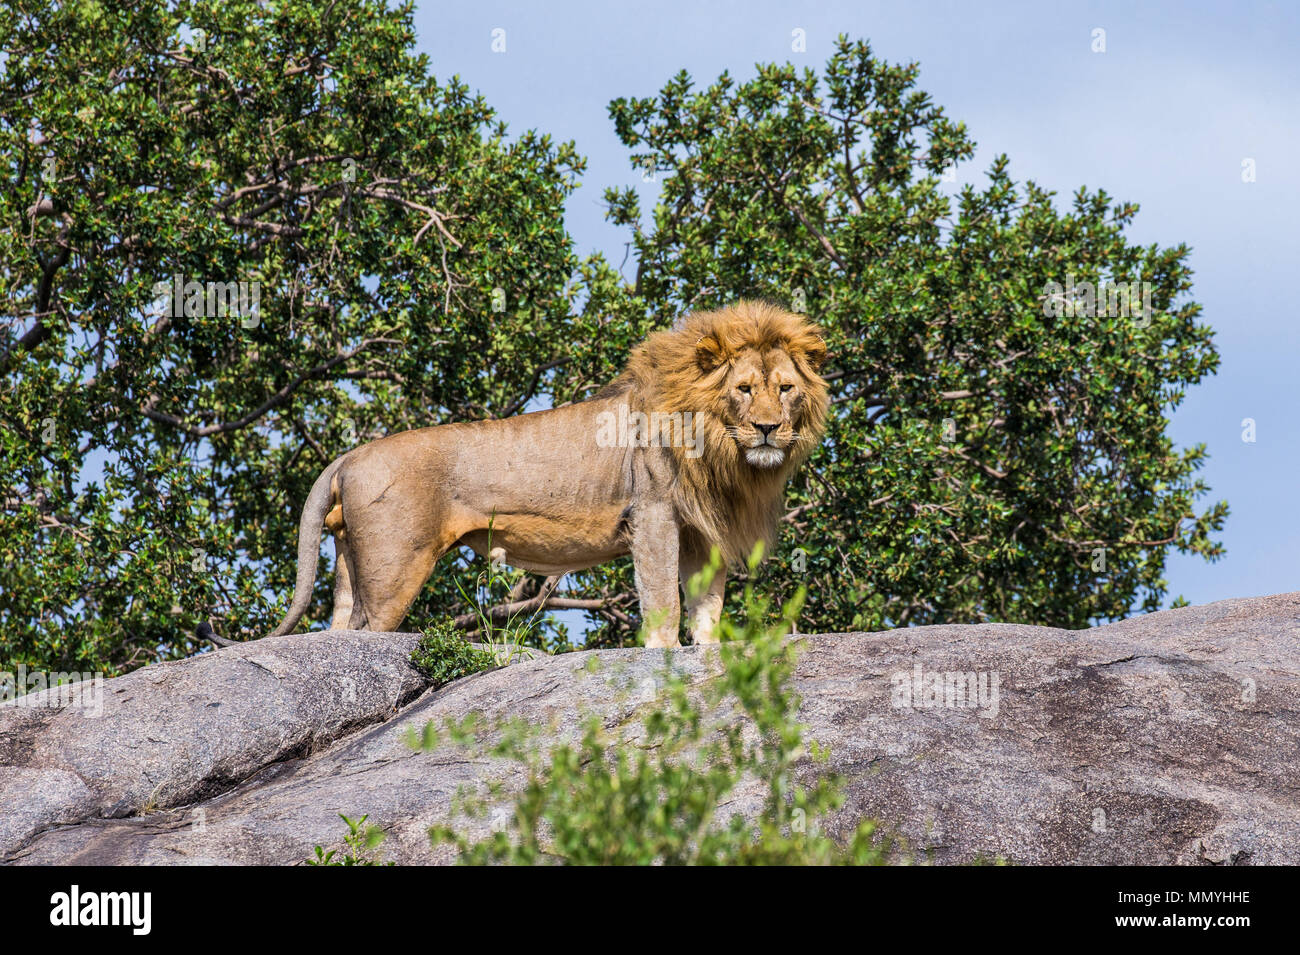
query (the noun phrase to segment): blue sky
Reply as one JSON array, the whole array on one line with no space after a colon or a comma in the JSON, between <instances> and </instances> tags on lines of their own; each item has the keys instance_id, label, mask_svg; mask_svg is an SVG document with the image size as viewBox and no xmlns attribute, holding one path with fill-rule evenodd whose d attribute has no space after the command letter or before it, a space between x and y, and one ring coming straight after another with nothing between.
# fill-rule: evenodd
<instances>
[{"instance_id":1,"label":"blue sky","mask_svg":"<svg viewBox=\"0 0 1300 955\"><path fill-rule=\"evenodd\" d=\"M789 60L820 70L838 33L869 40L878 57L921 63L920 86L967 128L979 147L975 159L959 168L959 182L979 182L995 154L1007 153L1013 176L1056 190L1062 205L1081 184L1142 205L1130 235L1135 242L1192 246L1193 298L1202 303L1223 360L1219 374L1191 390L1170 427L1178 445L1206 442L1211 458L1204 472L1216 498L1226 498L1233 509L1222 536L1228 555L1216 564L1173 554L1168 567L1170 590L1196 603L1300 589L1300 332L1290 311L1300 259L1300 29L1300 3L776 3L485 3L417 5L418 44L439 80L456 74L485 97L515 134L531 127L575 143L590 165L569 205L567 223L581 253L600 249L616 264L623 258L624 232L603 221L602 191L606 185L633 185L648 192L614 133L605 108L615 96L650 96L681 68L705 86L725 69L740 80L754 75L754 63ZM807 53L792 52L791 33L805 30ZM505 29L506 52L492 52L492 33ZM1256 441L1242 441L1244 418L1256 421ZM1254 159L1255 182L1242 182L1244 159ZM1096 28L1105 30L1105 53L1092 52Z\"/></svg>"}]
</instances>

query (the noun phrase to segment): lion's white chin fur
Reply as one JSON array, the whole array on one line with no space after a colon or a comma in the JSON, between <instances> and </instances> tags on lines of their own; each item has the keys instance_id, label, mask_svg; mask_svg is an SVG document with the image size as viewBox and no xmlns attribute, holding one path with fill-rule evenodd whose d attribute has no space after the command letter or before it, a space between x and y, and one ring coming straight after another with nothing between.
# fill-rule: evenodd
<instances>
[{"instance_id":1,"label":"lion's white chin fur","mask_svg":"<svg viewBox=\"0 0 1300 955\"><path fill-rule=\"evenodd\" d=\"M762 445L746 449L745 456L748 463L753 467L766 469L780 466L785 461L786 453L784 449L768 445Z\"/></svg>"}]
</instances>

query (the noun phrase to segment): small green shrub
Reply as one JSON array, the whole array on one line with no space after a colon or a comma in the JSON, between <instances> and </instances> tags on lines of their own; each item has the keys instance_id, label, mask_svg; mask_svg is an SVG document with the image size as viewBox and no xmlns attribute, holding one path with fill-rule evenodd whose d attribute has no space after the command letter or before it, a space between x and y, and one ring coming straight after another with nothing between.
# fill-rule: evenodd
<instances>
[{"instance_id":1,"label":"small green shrub","mask_svg":"<svg viewBox=\"0 0 1300 955\"><path fill-rule=\"evenodd\" d=\"M509 568L488 557L484 563L484 569L474 577L470 589L458 578L454 583L463 600L472 607L475 618L474 632L499 667L534 654L533 648L545 649L540 630L546 617L541 606L536 606L526 613L523 609L510 609L526 576L525 572L516 568ZM491 554L495 517L494 513L490 518L487 533L487 552ZM557 643L549 649L570 648L566 629Z\"/></svg>"},{"instance_id":2,"label":"small green shrub","mask_svg":"<svg viewBox=\"0 0 1300 955\"><path fill-rule=\"evenodd\" d=\"M330 850L326 852L319 844L315 848L315 857L307 859L307 864L322 866L362 866L395 865L391 862L383 862L379 857L377 850L387 834L377 826L365 826L368 816L364 815L359 820L353 820L345 815L339 814L349 828L349 833L345 838L346 853L342 856L337 856L338 850Z\"/></svg>"},{"instance_id":3,"label":"small green shrub","mask_svg":"<svg viewBox=\"0 0 1300 955\"><path fill-rule=\"evenodd\" d=\"M424 629L421 637L411 655L411 663L437 688L470 674L494 668L499 665L493 653L488 649L471 644L449 619Z\"/></svg>"}]
</instances>

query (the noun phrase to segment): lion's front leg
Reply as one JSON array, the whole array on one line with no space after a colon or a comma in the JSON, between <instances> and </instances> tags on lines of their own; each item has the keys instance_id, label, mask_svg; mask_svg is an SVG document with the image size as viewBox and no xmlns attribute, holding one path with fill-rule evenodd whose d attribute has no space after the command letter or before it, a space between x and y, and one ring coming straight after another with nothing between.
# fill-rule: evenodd
<instances>
[{"instance_id":1,"label":"lion's front leg","mask_svg":"<svg viewBox=\"0 0 1300 955\"><path fill-rule=\"evenodd\" d=\"M645 637L645 647L652 648L680 646L678 635L680 612L678 587L679 529L670 504L657 502L636 508L630 521L632 555Z\"/></svg>"},{"instance_id":2,"label":"lion's front leg","mask_svg":"<svg viewBox=\"0 0 1300 955\"><path fill-rule=\"evenodd\" d=\"M724 592L726 576L725 569L718 567L707 584L693 594L692 589L693 578L710 563L694 548L683 548L680 565L681 584L686 596L686 611L688 627L695 645L720 643L718 627L724 601ZM699 586L701 582L693 581Z\"/></svg>"}]
</instances>

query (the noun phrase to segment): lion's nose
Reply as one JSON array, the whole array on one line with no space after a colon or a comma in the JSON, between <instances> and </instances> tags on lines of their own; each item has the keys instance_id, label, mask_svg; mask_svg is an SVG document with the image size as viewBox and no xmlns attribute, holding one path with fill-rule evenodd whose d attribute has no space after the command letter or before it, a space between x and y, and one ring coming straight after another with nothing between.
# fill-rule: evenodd
<instances>
[{"instance_id":1,"label":"lion's nose","mask_svg":"<svg viewBox=\"0 0 1300 955\"><path fill-rule=\"evenodd\" d=\"M761 424L755 423L755 428L762 434L765 439L770 436L772 432L776 430L779 426L779 424Z\"/></svg>"}]
</instances>

